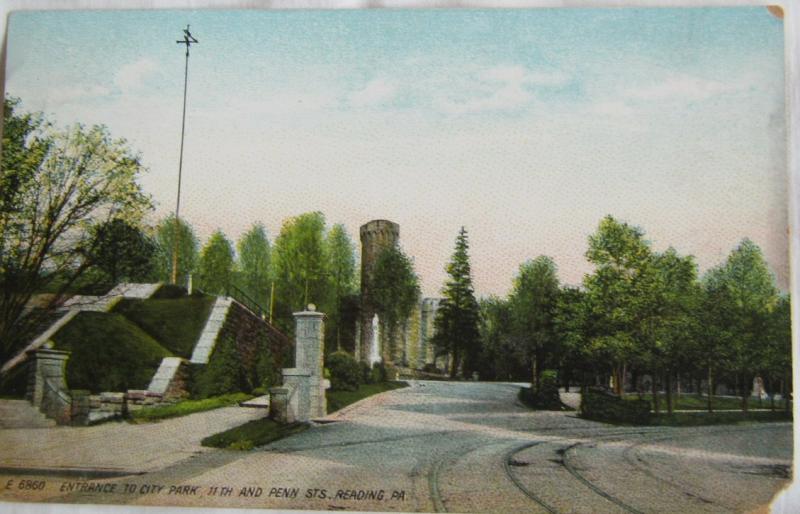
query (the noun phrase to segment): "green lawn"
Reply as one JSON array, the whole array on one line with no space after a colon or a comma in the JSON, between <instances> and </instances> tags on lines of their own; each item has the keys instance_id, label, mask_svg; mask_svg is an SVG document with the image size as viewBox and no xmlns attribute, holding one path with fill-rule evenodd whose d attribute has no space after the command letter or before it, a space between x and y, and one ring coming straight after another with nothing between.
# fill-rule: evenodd
<instances>
[{"instance_id":1,"label":"green lawn","mask_svg":"<svg viewBox=\"0 0 800 514\"><path fill-rule=\"evenodd\" d=\"M136 325L120 314L112 313L86 311L79 314L53 336L56 349L70 351L71 355L67 365L67 382L72 389L86 389L95 393L103 391L124 391L128 389L145 389L164 357L172 356L171 352Z\"/></svg>"},{"instance_id":2,"label":"green lawn","mask_svg":"<svg viewBox=\"0 0 800 514\"><path fill-rule=\"evenodd\" d=\"M134 422L151 422L169 418L182 416L190 414L238 404L249 399L253 396L245 393L235 393L233 394L224 395L198 400L186 400L178 402L174 404L151 407L145 407L139 410L131 411L131 417Z\"/></svg>"},{"instance_id":3,"label":"green lawn","mask_svg":"<svg viewBox=\"0 0 800 514\"><path fill-rule=\"evenodd\" d=\"M661 426L695 426L706 425L737 424L751 422L765 422L788 421L792 421L792 415L783 411L766 411L750 412L746 414L742 412L717 412L711 413L699 411L695 412L674 413L673 415L661 414L658 416L653 415L649 424Z\"/></svg>"},{"instance_id":4,"label":"green lawn","mask_svg":"<svg viewBox=\"0 0 800 514\"><path fill-rule=\"evenodd\" d=\"M354 391L334 391L330 390L326 391L327 409L329 413L337 411L353 403L362 399L382 392L403 388L409 385L405 382L386 382L371 384L364 384L360 385L358 390Z\"/></svg>"},{"instance_id":5,"label":"green lawn","mask_svg":"<svg viewBox=\"0 0 800 514\"><path fill-rule=\"evenodd\" d=\"M113 312L123 315L176 355L185 358L190 358L195 345L206 323L215 299L211 296L194 295L177 298L135 300L127 299L120 302Z\"/></svg>"},{"instance_id":6,"label":"green lawn","mask_svg":"<svg viewBox=\"0 0 800 514\"><path fill-rule=\"evenodd\" d=\"M694 394L682 394L679 396L674 396L675 403L674 408L680 410L707 410L707 397ZM741 409L741 398L719 397L714 397L712 401L713 408L723 410L734 409L738 410ZM660 405L662 410L667 410L666 395L660 394L659 399ZM640 398L635 394L628 394L624 396L624 400L634 400ZM752 399L749 404L751 408L757 407L759 401ZM652 394L645 394L642 398L648 401L652 401ZM764 407L769 407L768 402L764 402Z\"/></svg>"},{"instance_id":7,"label":"green lawn","mask_svg":"<svg viewBox=\"0 0 800 514\"><path fill-rule=\"evenodd\" d=\"M305 430L310 426L306 423L296 423L284 425L275 422L265 417L260 419L254 420L223 432L205 438L200 442L203 446L236 450L248 450Z\"/></svg>"}]
</instances>

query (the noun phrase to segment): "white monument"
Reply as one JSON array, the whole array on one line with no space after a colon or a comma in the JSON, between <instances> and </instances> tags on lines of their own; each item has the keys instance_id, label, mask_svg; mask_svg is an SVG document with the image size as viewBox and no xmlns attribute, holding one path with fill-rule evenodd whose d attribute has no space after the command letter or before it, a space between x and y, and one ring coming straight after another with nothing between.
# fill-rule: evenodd
<instances>
[{"instance_id":1,"label":"white monument","mask_svg":"<svg viewBox=\"0 0 800 514\"><path fill-rule=\"evenodd\" d=\"M374 314L372 322L372 339L371 343L369 360L370 364L374 364L380 362L381 358L380 353L380 348L379 319L377 314Z\"/></svg>"}]
</instances>

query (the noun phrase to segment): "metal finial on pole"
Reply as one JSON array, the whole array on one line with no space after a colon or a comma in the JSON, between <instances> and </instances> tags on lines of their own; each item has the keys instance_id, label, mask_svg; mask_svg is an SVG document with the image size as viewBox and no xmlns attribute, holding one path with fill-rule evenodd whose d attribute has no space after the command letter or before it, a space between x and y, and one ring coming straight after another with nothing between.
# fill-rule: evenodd
<instances>
[{"instance_id":1,"label":"metal finial on pole","mask_svg":"<svg viewBox=\"0 0 800 514\"><path fill-rule=\"evenodd\" d=\"M177 196L175 216L175 231L173 239L172 272L171 280L172 284L177 284L178 263L178 259L180 236L180 222L179 217L181 190L182 168L186 113L187 85L188 85L188 66L190 46L193 44L199 43L197 39L193 37L189 30L188 23L184 33L183 40L176 40L177 44L186 44L184 85L181 136L179 159L179 166Z\"/></svg>"}]
</instances>

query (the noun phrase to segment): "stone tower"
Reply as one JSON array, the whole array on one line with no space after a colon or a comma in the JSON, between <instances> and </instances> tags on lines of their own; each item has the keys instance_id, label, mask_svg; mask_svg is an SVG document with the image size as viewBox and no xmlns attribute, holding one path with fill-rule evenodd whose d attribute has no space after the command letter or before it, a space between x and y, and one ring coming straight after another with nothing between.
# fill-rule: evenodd
<instances>
[{"instance_id":1,"label":"stone tower","mask_svg":"<svg viewBox=\"0 0 800 514\"><path fill-rule=\"evenodd\" d=\"M370 296L370 286L373 270L378 256L383 249L397 245L399 238L399 224L386 220L373 220L360 227L360 238L362 250L361 259L361 304L360 337L356 349L356 359L369 362L372 337L372 321L376 311Z\"/></svg>"}]
</instances>

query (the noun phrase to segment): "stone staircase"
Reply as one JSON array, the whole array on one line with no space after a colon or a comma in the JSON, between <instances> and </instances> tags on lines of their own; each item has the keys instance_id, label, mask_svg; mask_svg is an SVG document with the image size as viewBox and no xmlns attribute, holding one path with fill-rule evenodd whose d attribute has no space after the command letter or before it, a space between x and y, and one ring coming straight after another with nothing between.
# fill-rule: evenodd
<instances>
[{"instance_id":1,"label":"stone staircase","mask_svg":"<svg viewBox=\"0 0 800 514\"><path fill-rule=\"evenodd\" d=\"M33 428L51 428L56 426L56 422L48 418L26 400L11 400L5 399L0 401L0 429Z\"/></svg>"}]
</instances>

